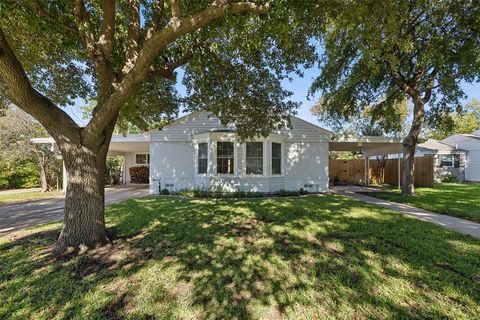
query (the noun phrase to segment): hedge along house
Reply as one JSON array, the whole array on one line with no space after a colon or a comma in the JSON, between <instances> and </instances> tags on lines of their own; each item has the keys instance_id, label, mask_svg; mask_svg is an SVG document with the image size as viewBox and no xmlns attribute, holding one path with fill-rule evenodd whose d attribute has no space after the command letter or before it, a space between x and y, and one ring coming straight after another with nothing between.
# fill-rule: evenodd
<instances>
[{"instance_id":1,"label":"hedge along house","mask_svg":"<svg viewBox=\"0 0 480 320\"><path fill-rule=\"evenodd\" d=\"M291 118L291 128L284 127L280 130L272 132L268 137L258 137L252 141L242 142L236 133L234 125L222 126L219 119L206 112L196 112L178 119L171 125L160 131L151 133L150 152L150 193L156 194L162 189L177 191L185 189L219 189L223 191L249 191L269 193L285 190L296 190L303 189L309 192L328 192L328 155L331 132L293 116Z\"/></svg>"}]
</instances>

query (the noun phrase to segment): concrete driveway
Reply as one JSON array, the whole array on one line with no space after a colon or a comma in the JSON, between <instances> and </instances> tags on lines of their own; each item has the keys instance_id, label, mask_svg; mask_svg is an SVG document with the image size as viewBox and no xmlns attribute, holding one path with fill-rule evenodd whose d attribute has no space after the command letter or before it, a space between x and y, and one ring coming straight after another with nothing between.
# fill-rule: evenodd
<instances>
[{"instance_id":1,"label":"concrete driveway","mask_svg":"<svg viewBox=\"0 0 480 320\"><path fill-rule=\"evenodd\" d=\"M63 219L64 201L64 197L54 197L45 199L35 200L18 203L0 205L0 236L28 227ZM110 203L128 199L142 197L148 195L148 185L122 185L118 186L105 188L105 199L106 203Z\"/></svg>"}]
</instances>

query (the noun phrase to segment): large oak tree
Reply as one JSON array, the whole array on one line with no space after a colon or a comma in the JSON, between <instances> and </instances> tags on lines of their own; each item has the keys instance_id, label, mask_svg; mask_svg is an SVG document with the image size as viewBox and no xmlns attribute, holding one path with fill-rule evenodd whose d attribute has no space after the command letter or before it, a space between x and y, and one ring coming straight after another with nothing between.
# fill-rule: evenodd
<instances>
[{"instance_id":1,"label":"large oak tree","mask_svg":"<svg viewBox=\"0 0 480 320\"><path fill-rule=\"evenodd\" d=\"M106 157L113 130L118 119L167 113L181 102L175 92L176 70L182 67L185 73L183 78L189 94L184 102L189 109L207 109L219 116L223 122L236 121L239 134L245 137L268 133L281 122L289 119L285 116L297 105L287 100L290 93L281 89L280 82L286 74L295 70L299 62L310 61L315 51L308 44L308 32L301 29L309 26L302 22L319 18L318 14L308 18L309 10L293 1L284 0L271 3L263 1L201 0L196 1L182 0L7 0L0 3L0 95L2 100L13 103L37 119L55 140L62 154L68 174L68 181L63 228L57 243L57 252L62 252L68 247L93 246L107 241L104 220L104 190L103 179ZM73 103L79 98L95 102L90 121L82 128L62 108Z\"/></svg>"},{"instance_id":2,"label":"large oak tree","mask_svg":"<svg viewBox=\"0 0 480 320\"><path fill-rule=\"evenodd\" d=\"M464 96L460 86L462 81L474 81L479 73L480 28L479 30L480 8L477 0L458 1L452 0L389 0L383 1L365 0L363 1L337 1L330 13L331 20L322 37L326 49L321 60L321 75L313 82L312 91L322 91L322 104L332 117L348 118L362 113L364 109L374 105L373 114L378 118L394 113L399 101L409 98L413 106L411 127L403 142L404 154L404 165L402 193L406 195L414 195L413 167L415 151L419 135L426 118L431 122L435 122L459 104L459 100Z\"/></svg>"}]
</instances>

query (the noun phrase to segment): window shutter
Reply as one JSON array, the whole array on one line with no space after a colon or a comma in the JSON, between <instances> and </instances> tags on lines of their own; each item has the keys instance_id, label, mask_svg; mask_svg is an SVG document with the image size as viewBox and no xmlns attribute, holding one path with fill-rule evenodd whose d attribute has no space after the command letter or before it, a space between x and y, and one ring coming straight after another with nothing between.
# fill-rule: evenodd
<instances>
[{"instance_id":1,"label":"window shutter","mask_svg":"<svg viewBox=\"0 0 480 320\"><path fill-rule=\"evenodd\" d=\"M454 166L455 168L459 168L460 166L460 155L456 154L455 156L454 154Z\"/></svg>"}]
</instances>

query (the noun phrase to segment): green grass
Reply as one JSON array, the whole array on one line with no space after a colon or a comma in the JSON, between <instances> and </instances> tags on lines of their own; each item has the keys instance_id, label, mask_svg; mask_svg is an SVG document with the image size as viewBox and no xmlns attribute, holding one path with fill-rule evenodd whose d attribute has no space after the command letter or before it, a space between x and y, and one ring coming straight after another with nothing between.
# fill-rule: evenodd
<instances>
[{"instance_id":1,"label":"green grass","mask_svg":"<svg viewBox=\"0 0 480 320\"><path fill-rule=\"evenodd\" d=\"M51 254L52 245L59 232L59 223L52 224L0 239L0 319L8 319L153 319L350 319L429 318L474 319L480 314L480 241L441 228L425 222L407 218L392 212L336 195L250 200L188 200L175 197L150 197L126 201L107 207L108 225L116 228L117 238L112 246L97 249L76 257L54 258Z\"/></svg>"},{"instance_id":2,"label":"green grass","mask_svg":"<svg viewBox=\"0 0 480 320\"><path fill-rule=\"evenodd\" d=\"M435 184L433 188L416 188L416 196L412 197L403 197L398 190L388 190L385 192L368 193L368 195L390 201L407 204L416 207L438 213L462 218L476 222L480 222L480 184L460 184L447 183L443 184Z\"/></svg>"},{"instance_id":3,"label":"green grass","mask_svg":"<svg viewBox=\"0 0 480 320\"><path fill-rule=\"evenodd\" d=\"M60 191L43 192L39 191L29 191L27 192L22 192L7 194L0 194L0 204L6 204L19 202L31 200L43 199L46 198L62 196L62 192Z\"/></svg>"}]
</instances>

